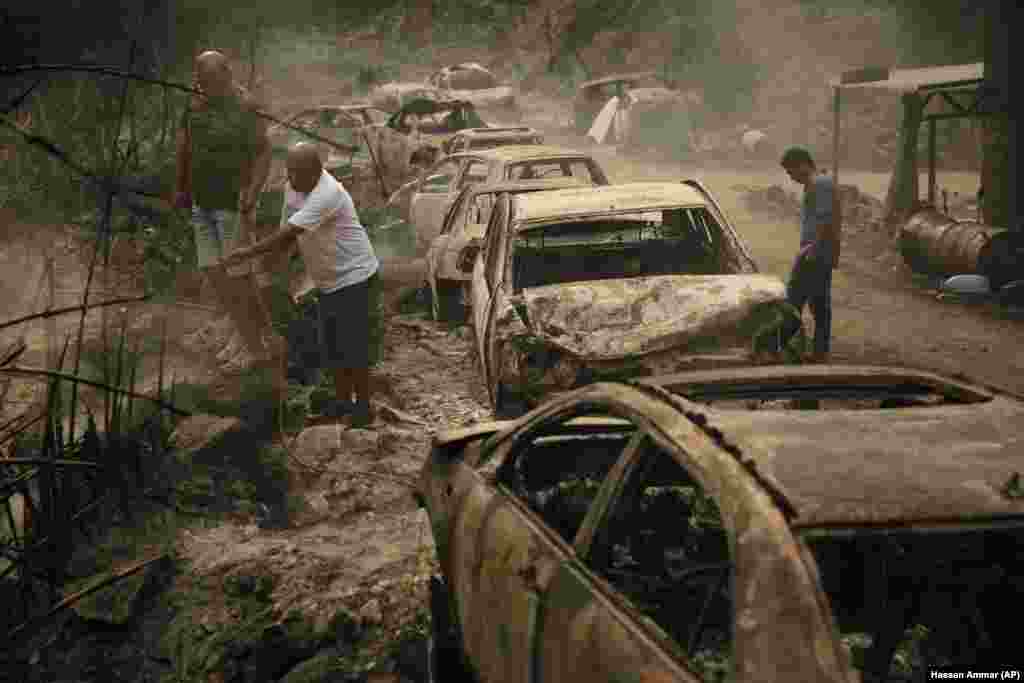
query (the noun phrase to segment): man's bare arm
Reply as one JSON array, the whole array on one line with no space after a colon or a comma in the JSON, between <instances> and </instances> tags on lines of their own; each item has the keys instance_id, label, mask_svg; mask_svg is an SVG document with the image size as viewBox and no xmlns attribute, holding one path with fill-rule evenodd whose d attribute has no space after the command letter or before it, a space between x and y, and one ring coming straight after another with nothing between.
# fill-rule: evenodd
<instances>
[{"instance_id":1,"label":"man's bare arm","mask_svg":"<svg viewBox=\"0 0 1024 683\"><path fill-rule=\"evenodd\" d=\"M278 231L272 235L250 246L236 250L226 258L227 263L234 263L247 260L260 255L279 250L285 250L291 247L298 236L304 231L301 227L287 224Z\"/></svg>"},{"instance_id":2,"label":"man's bare arm","mask_svg":"<svg viewBox=\"0 0 1024 683\"><path fill-rule=\"evenodd\" d=\"M262 118L257 118L254 133L255 137L254 146L255 151L254 155L244 166L242 170L240 204L240 210L252 210L269 176L272 158L272 148L268 133L268 127L266 121ZM247 104L254 113L257 108L250 100Z\"/></svg>"}]
</instances>

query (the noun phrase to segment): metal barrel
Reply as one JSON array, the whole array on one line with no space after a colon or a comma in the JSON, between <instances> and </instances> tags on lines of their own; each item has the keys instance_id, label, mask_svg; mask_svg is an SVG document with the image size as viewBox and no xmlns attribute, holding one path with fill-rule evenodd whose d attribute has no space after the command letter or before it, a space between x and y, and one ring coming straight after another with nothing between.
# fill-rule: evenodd
<instances>
[{"instance_id":1,"label":"metal barrel","mask_svg":"<svg viewBox=\"0 0 1024 683\"><path fill-rule=\"evenodd\" d=\"M993 248L993 241L1007 231L971 221L959 221L930 207L914 213L901 230L900 249L905 261L914 271L936 275L977 274L988 275L986 266L992 261L990 254Z\"/></svg>"}]
</instances>

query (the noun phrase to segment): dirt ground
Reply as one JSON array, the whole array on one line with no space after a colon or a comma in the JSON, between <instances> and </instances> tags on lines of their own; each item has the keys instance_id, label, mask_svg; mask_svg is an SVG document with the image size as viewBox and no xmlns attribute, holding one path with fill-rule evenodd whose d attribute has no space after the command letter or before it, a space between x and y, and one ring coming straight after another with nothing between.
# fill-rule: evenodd
<instances>
[{"instance_id":1,"label":"dirt ground","mask_svg":"<svg viewBox=\"0 0 1024 683\"><path fill-rule=\"evenodd\" d=\"M290 443L296 491L308 505L286 530L264 530L248 519L188 531L180 540L180 553L196 575L219 576L256 568L277 576L274 603L284 612L296 608L314 617L342 606L381 626L380 648L411 614L426 605L426 579L434 569L433 547L425 517L408 495L435 432L490 419L483 388L477 377L468 328L448 328L427 320L425 314L393 314L387 320L384 360L377 373L378 420L369 430L349 430L337 425L310 427ZM1024 394L1024 360L1021 315L1004 309L936 300L934 284L911 275L903 265L890 237L871 226L846 226L842 263L834 278L834 362L900 364L957 373ZM609 147L591 149L615 182L701 177L717 195L763 270L785 278L798 244L797 221L753 212L742 202L743 186L781 185L792 193L798 190L777 166L769 165L732 168L655 162L626 156ZM170 340L168 373L180 379L215 382L210 349L191 347L184 339L216 313L209 305L183 301L169 307L135 306L121 313L140 336L157 334L166 322ZM22 284L39 280L39 240L31 247L9 223L0 261L1 314L7 318L32 310L36 291ZM567 118L567 105L533 99L525 121L544 130L550 142L580 143L556 127ZM24 329L0 331L0 342L25 333L31 350L19 365L43 363L46 327L34 323ZM887 174L844 171L840 180L882 200L888 180ZM383 275L393 294L418 279L415 263L384 263ZM969 196L977 189L977 177L969 174L940 175L940 185ZM59 286L69 303L81 286L82 268L65 266ZM59 332L72 329L78 316L60 319ZM143 385L155 385L155 367L149 365ZM297 93L288 105L320 100ZM60 257L71 265L73 251L69 246Z\"/></svg>"}]
</instances>

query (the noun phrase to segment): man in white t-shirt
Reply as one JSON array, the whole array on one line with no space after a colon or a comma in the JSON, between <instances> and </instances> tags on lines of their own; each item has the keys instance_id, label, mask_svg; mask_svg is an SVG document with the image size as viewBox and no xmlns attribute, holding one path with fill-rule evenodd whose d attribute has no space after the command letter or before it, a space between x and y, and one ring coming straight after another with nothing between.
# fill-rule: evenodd
<instances>
[{"instance_id":1,"label":"man in white t-shirt","mask_svg":"<svg viewBox=\"0 0 1024 683\"><path fill-rule=\"evenodd\" d=\"M365 229L360 223L350 195L335 178L323 170L321 159L315 145L302 142L289 150L287 161L288 176L280 229L276 234L248 247L237 250L225 259L226 264L235 264L272 251L290 249L296 240L307 271L317 288L325 366L333 373L337 400L327 408L327 414L337 417L351 413L353 427L367 427L374 419L370 405L370 329L377 313L377 274L379 263Z\"/></svg>"}]
</instances>

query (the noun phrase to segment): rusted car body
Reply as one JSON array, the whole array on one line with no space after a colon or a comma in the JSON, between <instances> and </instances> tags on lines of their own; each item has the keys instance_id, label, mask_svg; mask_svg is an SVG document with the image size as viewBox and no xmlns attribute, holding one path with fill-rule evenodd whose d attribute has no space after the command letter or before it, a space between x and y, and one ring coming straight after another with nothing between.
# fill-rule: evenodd
<instances>
[{"instance_id":1,"label":"rusted car body","mask_svg":"<svg viewBox=\"0 0 1024 683\"><path fill-rule=\"evenodd\" d=\"M472 319L481 371L493 405L500 414L515 414L546 395L600 379L780 361L777 330L794 310L785 303L785 285L777 277L760 274L742 241L706 187L694 180L680 183L631 183L500 198L491 214L484 245L475 262L471 290Z\"/></svg>"},{"instance_id":2,"label":"rusted car body","mask_svg":"<svg viewBox=\"0 0 1024 683\"><path fill-rule=\"evenodd\" d=\"M578 87L573 106L576 130L580 134L586 134L598 113L611 97L624 97L630 90L641 88L667 90L666 84L652 71L613 74L585 82Z\"/></svg>"},{"instance_id":3,"label":"rusted car body","mask_svg":"<svg viewBox=\"0 0 1024 683\"><path fill-rule=\"evenodd\" d=\"M544 135L533 127L525 126L503 127L492 126L484 128L470 129L461 131L448 140L443 151L447 154L493 148L503 146L517 144L544 144Z\"/></svg>"},{"instance_id":4,"label":"rusted car body","mask_svg":"<svg viewBox=\"0 0 1024 683\"><path fill-rule=\"evenodd\" d=\"M433 163L442 156L442 151L450 138L460 131L487 127L471 103L461 100L414 99L406 103L384 123L371 125L364 129L378 164L384 173L391 179L404 179L415 173L416 169Z\"/></svg>"},{"instance_id":5,"label":"rusted car body","mask_svg":"<svg viewBox=\"0 0 1024 683\"><path fill-rule=\"evenodd\" d=\"M387 203L402 216L408 217L421 251L425 253L433 239L439 235L444 217L458 193L464 188L476 184L554 178L576 178L585 184L606 185L609 181L601 167L591 155L562 147L543 145L511 145L470 152L452 154L437 162L417 179L396 191Z\"/></svg>"},{"instance_id":6,"label":"rusted car body","mask_svg":"<svg viewBox=\"0 0 1024 683\"><path fill-rule=\"evenodd\" d=\"M363 133L364 128L383 123L388 119L388 113L370 104L347 104L343 105L325 105L306 109L273 126L268 130L274 158L279 162L286 156L288 148L299 142L308 142L316 145L320 148L325 169L340 179L351 177L358 170L372 171L372 162ZM271 184L272 188L283 184L284 176L283 164L278 163Z\"/></svg>"},{"instance_id":7,"label":"rusted car body","mask_svg":"<svg viewBox=\"0 0 1024 683\"><path fill-rule=\"evenodd\" d=\"M691 373L630 384L601 382L570 392L520 418L439 434L421 474L416 498L429 512L442 577L432 582L436 652L461 652L478 680L494 683L594 681L767 681L838 682L926 680L930 669L996 668L1017 658L1017 633L1005 619L1019 614L1024 593L1024 436L1024 403L1016 397L924 372L899 368L802 366ZM818 399L822 411L790 410L786 405Z\"/></svg>"},{"instance_id":8,"label":"rusted car body","mask_svg":"<svg viewBox=\"0 0 1024 683\"><path fill-rule=\"evenodd\" d=\"M435 320L444 321L462 320L470 300L469 288L475 256L480 247L493 204L501 193L517 194L585 185L582 179L571 177L469 186L463 188L447 211L443 221L440 234L431 242L425 261L425 280L431 292L432 312Z\"/></svg>"},{"instance_id":9,"label":"rusted car body","mask_svg":"<svg viewBox=\"0 0 1024 683\"><path fill-rule=\"evenodd\" d=\"M445 67L428 77L427 83L441 91L448 97L469 100L480 109L495 108L515 109L517 105L516 90L510 86L501 84L493 73L481 65L473 62L467 62Z\"/></svg>"}]
</instances>

